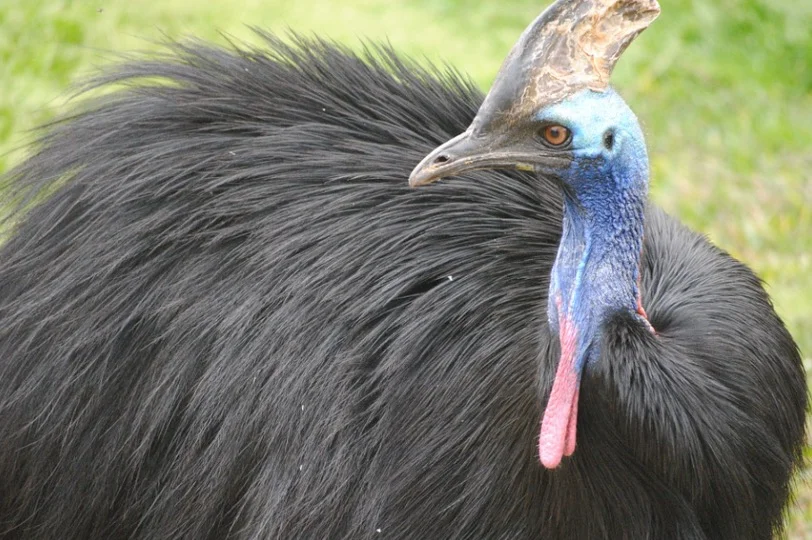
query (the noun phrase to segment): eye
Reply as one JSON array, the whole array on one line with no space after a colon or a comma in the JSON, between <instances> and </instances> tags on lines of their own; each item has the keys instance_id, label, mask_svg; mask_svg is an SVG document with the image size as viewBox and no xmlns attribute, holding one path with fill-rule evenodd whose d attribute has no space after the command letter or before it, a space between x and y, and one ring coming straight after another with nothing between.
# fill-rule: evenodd
<instances>
[{"instance_id":1,"label":"eye","mask_svg":"<svg viewBox=\"0 0 812 540\"><path fill-rule=\"evenodd\" d=\"M545 144L551 147L562 147L571 141L571 133L569 129L559 124L551 124L543 127L539 130L539 135Z\"/></svg>"}]
</instances>

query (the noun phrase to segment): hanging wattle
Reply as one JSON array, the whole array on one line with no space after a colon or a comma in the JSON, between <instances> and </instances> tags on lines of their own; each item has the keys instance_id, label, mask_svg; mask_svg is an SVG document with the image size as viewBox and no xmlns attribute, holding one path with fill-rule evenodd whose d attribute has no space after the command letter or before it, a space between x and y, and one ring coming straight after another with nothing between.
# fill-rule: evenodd
<instances>
[{"instance_id":1,"label":"hanging wattle","mask_svg":"<svg viewBox=\"0 0 812 540\"><path fill-rule=\"evenodd\" d=\"M554 382L541 424L539 442L539 459L546 468L554 468L558 466L563 456L571 456L575 449L580 377L576 367L577 329L571 319L564 312L560 295L556 300L559 316L561 355Z\"/></svg>"}]
</instances>

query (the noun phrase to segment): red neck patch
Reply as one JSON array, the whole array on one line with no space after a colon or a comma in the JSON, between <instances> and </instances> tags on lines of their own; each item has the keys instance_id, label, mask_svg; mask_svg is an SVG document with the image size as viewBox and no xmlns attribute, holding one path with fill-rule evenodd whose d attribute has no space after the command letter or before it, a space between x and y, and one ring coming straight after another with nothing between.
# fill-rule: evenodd
<instances>
[{"instance_id":1,"label":"red neck patch","mask_svg":"<svg viewBox=\"0 0 812 540\"><path fill-rule=\"evenodd\" d=\"M579 377L575 367L575 356L577 344L577 330L573 323L559 311L561 355L553 385L541 424L539 442L539 457L543 466L549 469L556 468L564 456L570 456L575 451L579 384Z\"/></svg>"}]
</instances>

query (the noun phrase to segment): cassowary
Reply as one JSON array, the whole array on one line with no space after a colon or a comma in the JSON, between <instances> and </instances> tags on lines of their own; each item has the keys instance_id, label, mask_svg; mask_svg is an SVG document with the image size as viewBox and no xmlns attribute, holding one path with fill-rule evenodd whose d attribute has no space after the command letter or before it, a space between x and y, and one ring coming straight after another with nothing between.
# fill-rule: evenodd
<instances>
[{"instance_id":1,"label":"cassowary","mask_svg":"<svg viewBox=\"0 0 812 540\"><path fill-rule=\"evenodd\" d=\"M94 83L119 87L47 129L33 155L5 177L6 193L21 205L0 255L0 538L548 539L757 539L778 533L802 443L807 391L797 349L752 271L645 201L649 173L643 136L633 113L605 83L615 59L657 11L645 1L588 0L554 5L522 35L485 100L465 79L423 70L383 47L361 57L328 42L300 39L290 46L266 34L266 50L176 44L166 56L125 64Z\"/></svg>"}]
</instances>

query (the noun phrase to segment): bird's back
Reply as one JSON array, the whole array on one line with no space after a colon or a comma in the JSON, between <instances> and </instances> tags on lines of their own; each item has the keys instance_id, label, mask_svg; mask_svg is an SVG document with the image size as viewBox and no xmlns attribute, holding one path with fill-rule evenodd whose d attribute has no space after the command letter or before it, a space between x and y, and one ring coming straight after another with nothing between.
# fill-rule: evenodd
<instances>
[{"instance_id":1,"label":"bird's back","mask_svg":"<svg viewBox=\"0 0 812 540\"><path fill-rule=\"evenodd\" d=\"M527 174L484 172L416 191L405 186L408 173L426 151L465 129L483 97L454 75L439 80L384 51L375 66L328 44L309 42L291 48L269 38L269 52L230 52L202 46L178 47L170 58L130 64L103 82L152 81L92 102L88 110L51 128L40 150L8 177L17 195L44 197L0 250L0 479L0 537L388 538L663 537L676 531L693 534L769 531L778 518L801 435L805 392L795 348L751 272L653 208L649 211L644 286L652 321L667 342L664 370L709 342L691 334L718 317L701 279L718 279L728 295L714 301L733 314L717 332L737 342L697 361L704 376L716 378L731 422L707 434L742 450L742 460L716 460L705 481L686 479L685 446L661 434L654 418L629 416L617 389L617 372L587 371L579 452L558 471L545 472L534 457L538 424L557 353L545 324L548 277L560 236L560 202L554 187ZM745 517L752 505L713 515L713 503L731 469L734 491L770 508L760 522L737 530L726 521ZM782 388L769 403L760 377ZM763 443L744 440L755 425ZM685 381L672 381L676 396Z\"/></svg>"}]
</instances>

